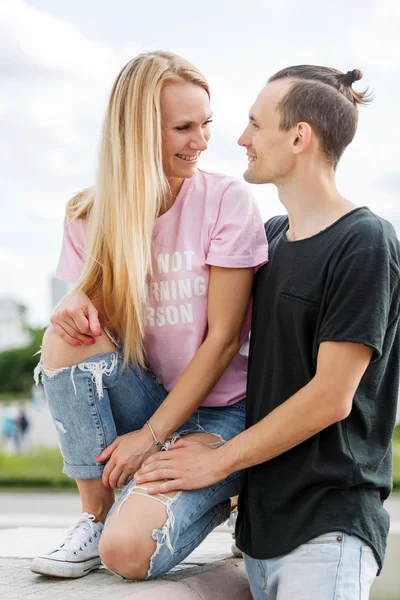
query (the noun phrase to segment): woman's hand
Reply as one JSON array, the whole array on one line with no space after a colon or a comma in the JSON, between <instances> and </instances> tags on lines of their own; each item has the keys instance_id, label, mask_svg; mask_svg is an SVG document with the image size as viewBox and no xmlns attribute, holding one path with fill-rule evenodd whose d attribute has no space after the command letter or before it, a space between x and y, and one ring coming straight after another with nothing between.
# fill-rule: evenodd
<instances>
[{"instance_id":1,"label":"woman's hand","mask_svg":"<svg viewBox=\"0 0 400 600\"><path fill-rule=\"evenodd\" d=\"M57 306L50 319L52 325L55 332L65 341L70 344L75 346L84 344L89 345L94 343L94 338L102 335L99 319L98 312L94 304L84 293L79 290L73 290L64 297Z\"/></svg>"},{"instance_id":2,"label":"woman's hand","mask_svg":"<svg viewBox=\"0 0 400 600\"><path fill-rule=\"evenodd\" d=\"M121 488L133 478L133 475L145 459L159 451L146 424L141 430L135 431L118 437L97 457L96 462L103 462L108 460L103 472L102 480L105 487L116 488Z\"/></svg>"}]
</instances>

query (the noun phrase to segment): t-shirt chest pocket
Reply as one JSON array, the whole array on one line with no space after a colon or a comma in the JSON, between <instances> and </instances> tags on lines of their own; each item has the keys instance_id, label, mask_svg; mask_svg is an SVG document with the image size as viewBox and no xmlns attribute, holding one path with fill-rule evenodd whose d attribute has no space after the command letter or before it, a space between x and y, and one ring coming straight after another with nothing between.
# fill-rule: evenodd
<instances>
[{"instance_id":1,"label":"t-shirt chest pocket","mask_svg":"<svg viewBox=\"0 0 400 600\"><path fill-rule=\"evenodd\" d=\"M289 287L281 287L279 293L279 299L290 301L303 304L307 306L319 308L320 304L320 299L317 294L311 294L307 291L299 289L294 290Z\"/></svg>"},{"instance_id":2,"label":"t-shirt chest pocket","mask_svg":"<svg viewBox=\"0 0 400 600\"><path fill-rule=\"evenodd\" d=\"M295 289L285 286L279 289L277 301L277 317L285 320L287 326L291 321L297 327L301 323L306 326L315 326L320 307L321 301L319 294L314 293L310 293L310 290L306 290L299 288Z\"/></svg>"}]
</instances>

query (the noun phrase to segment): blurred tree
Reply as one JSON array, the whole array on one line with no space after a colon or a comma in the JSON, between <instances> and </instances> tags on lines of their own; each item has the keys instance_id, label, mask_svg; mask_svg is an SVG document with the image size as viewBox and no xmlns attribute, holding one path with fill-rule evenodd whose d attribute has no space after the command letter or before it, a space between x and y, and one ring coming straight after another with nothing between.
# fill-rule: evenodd
<instances>
[{"instance_id":1,"label":"blurred tree","mask_svg":"<svg viewBox=\"0 0 400 600\"><path fill-rule=\"evenodd\" d=\"M40 349L41 342L45 329L36 329L30 328L31 338L30 344L22 348L7 350L0 353L0 393L26 393L30 395L33 382L33 371L39 360L39 355L35 355Z\"/></svg>"}]
</instances>

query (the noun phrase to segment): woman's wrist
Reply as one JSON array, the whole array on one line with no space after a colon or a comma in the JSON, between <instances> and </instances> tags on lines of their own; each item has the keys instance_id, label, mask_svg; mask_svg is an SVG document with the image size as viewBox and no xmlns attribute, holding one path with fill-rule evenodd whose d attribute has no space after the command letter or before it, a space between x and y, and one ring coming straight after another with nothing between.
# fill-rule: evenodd
<instances>
[{"instance_id":1,"label":"woman's wrist","mask_svg":"<svg viewBox=\"0 0 400 600\"><path fill-rule=\"evenodd\" d=\"M147 420L144 427L148 427L147 428L150 433L152 439L153 445L154 445L161 450L164 444L163 443L157 436L157 435L152 426L149 420Z\"/></svg>"}]
</instances>

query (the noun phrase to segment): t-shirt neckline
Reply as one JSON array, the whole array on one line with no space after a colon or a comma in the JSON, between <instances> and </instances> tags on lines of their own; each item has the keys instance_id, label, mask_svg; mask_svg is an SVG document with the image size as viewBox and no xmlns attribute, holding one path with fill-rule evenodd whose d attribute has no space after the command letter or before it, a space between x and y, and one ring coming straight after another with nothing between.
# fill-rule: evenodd
<instances>
[{"instance_id":1,"label":"t-shirt neckline","mask_svg":"<svg viewBox=\"0 0 400 600\"><path fill-rule=\"evenodd\" d=\"M339 223L351 215L361 210L370 210L365 206L360 206L353 209L335 221L327 227L315 234L306 238L298 240L291 241L287 239L286 235L289 228L289 221L285 229L282 233L282 239L284 243L292 245L293 244L298 244L312 240L322 235L328 231L333 228Z\"/></svg>"},{"instance_id":2,"label":"t-shirt neckline","mask_svg":"<svg viewBox=\"0 0 400 600\"><path fill-rule=\"evenodd\" d=\"M193 177L185 179L173 204L166 212L156 218L155 223L155 227L156 227L162 224L175 216L175 215L179 210L184 200L192 185L197 173Z\"/></svg>"}]
</instances>

